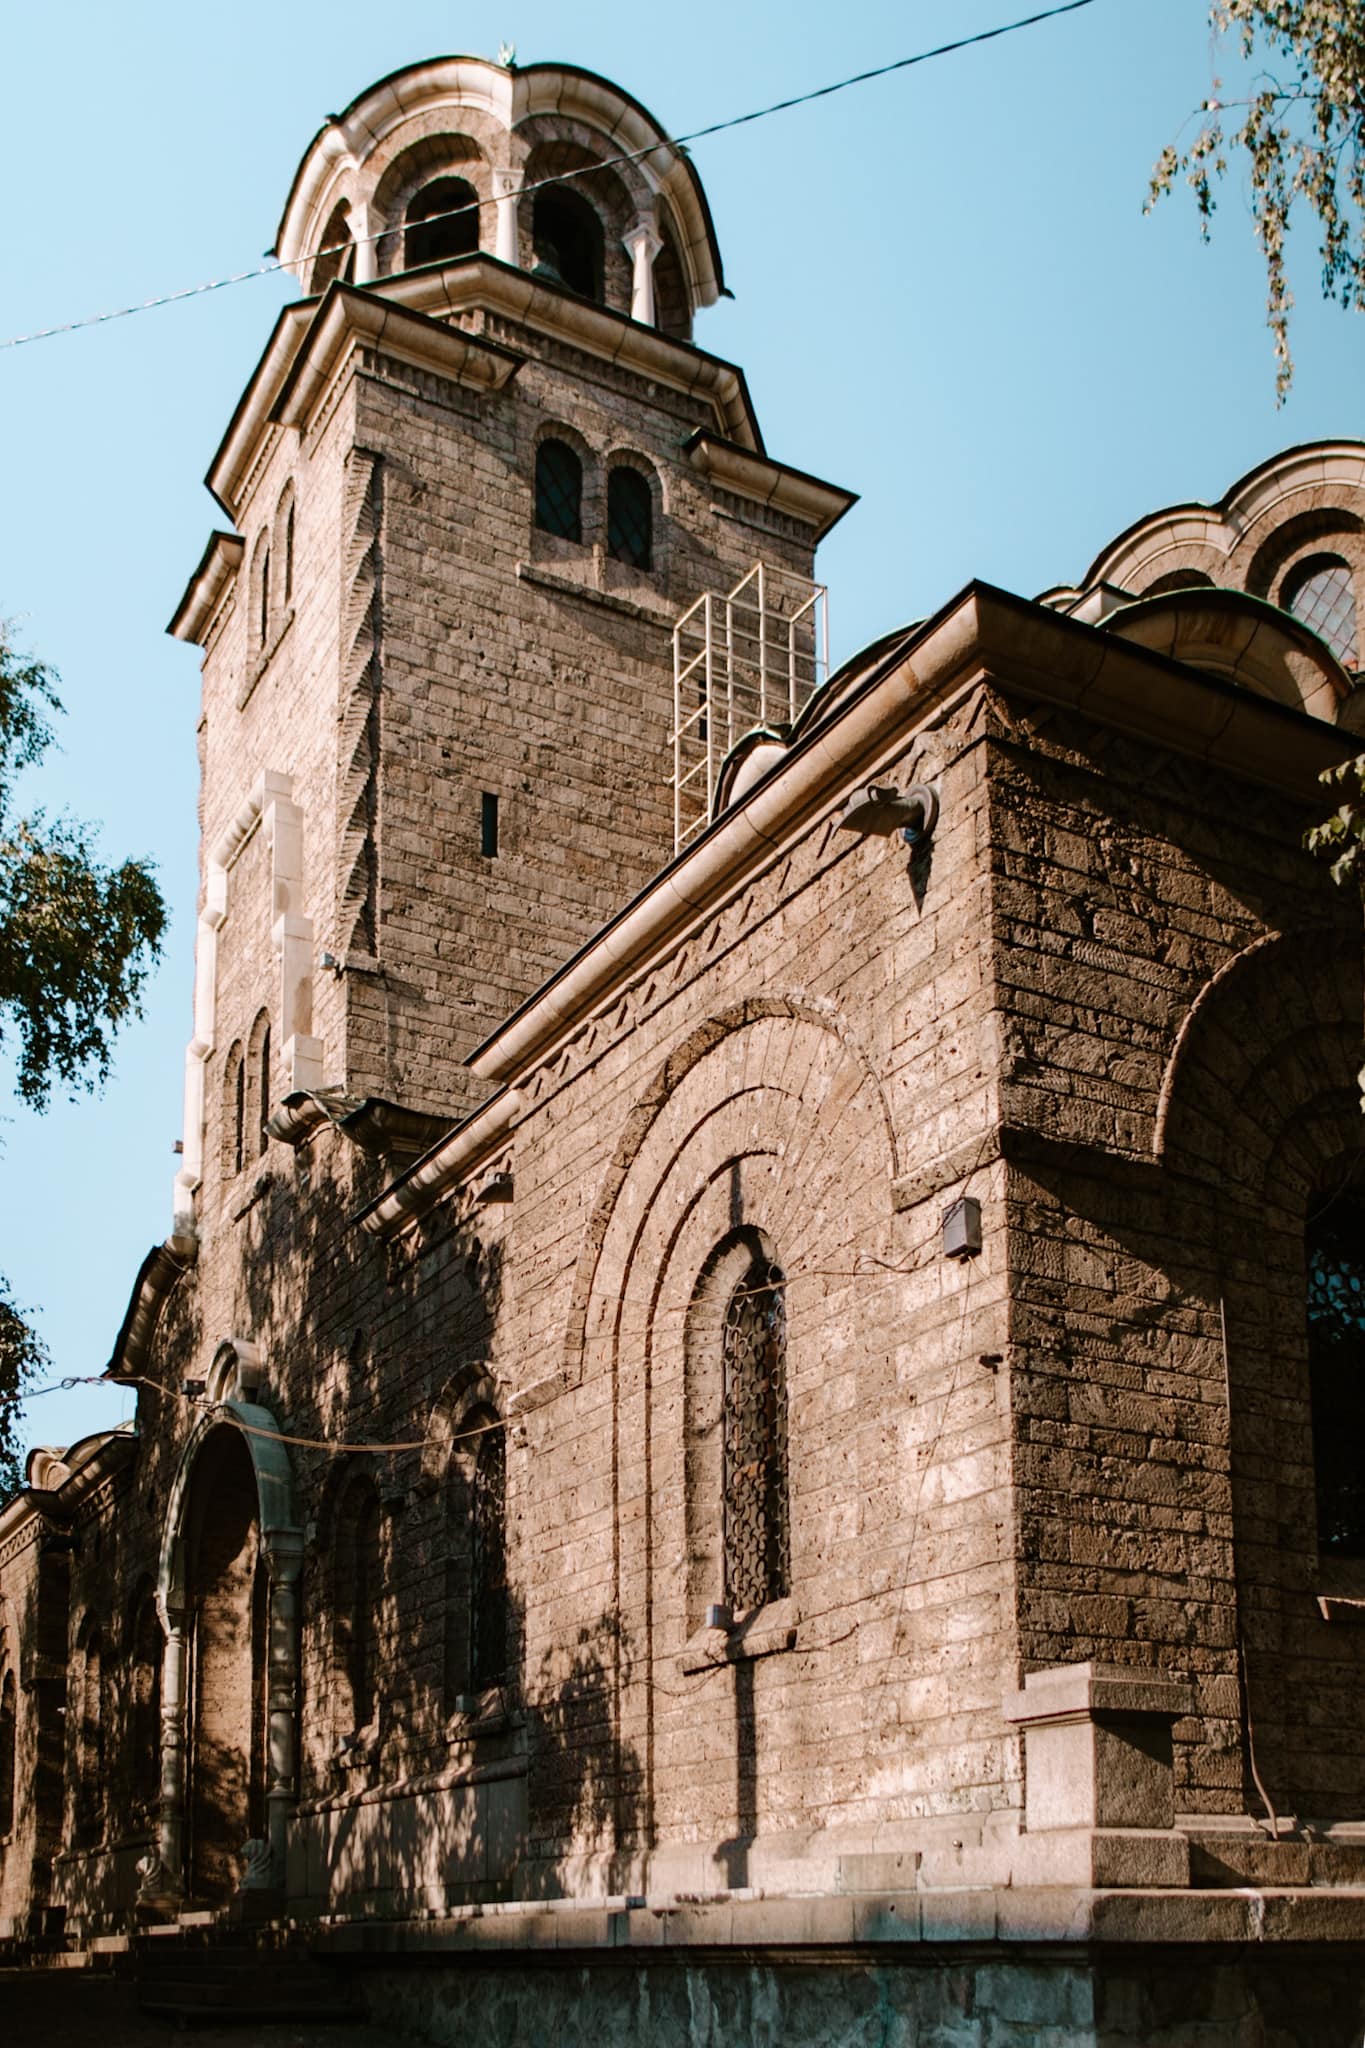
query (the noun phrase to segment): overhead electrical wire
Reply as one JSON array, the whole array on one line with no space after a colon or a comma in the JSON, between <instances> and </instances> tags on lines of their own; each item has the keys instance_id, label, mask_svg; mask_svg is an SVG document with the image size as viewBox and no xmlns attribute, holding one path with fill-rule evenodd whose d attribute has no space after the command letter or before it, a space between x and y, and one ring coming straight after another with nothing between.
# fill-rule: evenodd
<instances>
[{"instance_id":1,"label":"overhead electrical wire","mask_svg":"<svg viewBox=\"0 0 1365 2048\"><path fill-rule=\"evenodd\" d=\"M575 170L574 179L646 159L664 145L683 150L688 145L815 102L855 87L1001 38L1097 4L1097 0L1062 0L1062 4L953 40L747 112ZM396 232L390 226L362 236L302 251L289 264L272 255L254 266L160 295L40 329L0 339L0 351L10 350L162 308L236 285L378 241ZM424 218L424 226L497 205L496 199L478 199ZM518 198L566 181L563 175L545 178L522 188Z\"/></svg>"}]
</instances>

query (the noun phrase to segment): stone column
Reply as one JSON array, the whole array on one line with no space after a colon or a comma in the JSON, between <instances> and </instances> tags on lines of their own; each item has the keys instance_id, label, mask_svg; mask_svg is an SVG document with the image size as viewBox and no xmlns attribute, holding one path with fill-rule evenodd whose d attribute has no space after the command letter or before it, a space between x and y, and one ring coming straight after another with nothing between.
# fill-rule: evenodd
<instances>
[{"instance_id":1,"label":"stone column","mask_svg":"<svg viewBox=\"0 0 1365 2048\"><path fill-rule=\"evenodd\" d=\"M496 229L494 253L498 260L516 268L520 262L518 203L525 179L524 167L494 168L492 175L496 220Z\"/></svg>"},{"instance_id":2,"label":"stone column","mask_svg":"<svg viewBox=\"0 0 1365 2048\"><path fill-rule=\"evenodd\" d=\"M663 245L662 240L648 224L642 222L623 238L623 245L632 258L633 272L631 318L637 322L651 326L655 325L654 262Z\"/></svg>"},{"instance_id":3,"label":"stone column","mask_svg":"<svg viewBox=\"0 0 1365 2048\"><path fill-rule=\"evenodd\" d=\"M304 1552L301 1532L276 1530L269 1534L267 1552L270 1578L267 1631L267 1828L272 1885L282 1891L286 1885L287 1820L296 1799L299 1655L297 1586Z\"/></svg>"},{"instance_id":4,"label":"stone column","mask_svg":"<svg viewBox=\"0 0 1365 2048\"><path fill-rule=\"evenodd\" d=\"M364 202L358 202L351 216L352 233L355 238L355 258L354 281L358 286L373 282L378 274L378 244L372 238L373 224L369 208Z\"/></svg>"},{"instance_id":5,"label":"stone column","mask_svg":"<svg viewBox=\"0 0 1365 2048\"><path fill-rule=\"evenodd\" d=\"M167 1603L161 1612L165 1632L161 1700L161 1759L157 1852L139 1863L138 1907L151 1912L174 1912L184 1899L184 1815L186 1792L186 1730L185 1725L190 1618L187 1607Z\"/></svg>"}]
</instances>

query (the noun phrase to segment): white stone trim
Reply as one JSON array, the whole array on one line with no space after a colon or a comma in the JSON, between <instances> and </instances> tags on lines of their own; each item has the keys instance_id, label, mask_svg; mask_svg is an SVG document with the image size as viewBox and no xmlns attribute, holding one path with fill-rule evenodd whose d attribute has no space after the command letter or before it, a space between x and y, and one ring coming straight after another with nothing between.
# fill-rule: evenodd
<instances>
[{"instance_id":1,"label":"white stone trim","mask_svg":"<svg viewBox=\"0 0 1365 2048\"><path fill-rule=\"evenodd\" d=\"M323 1046L312 1034L313 922L303 914L303 811L292 800L292 777L267 769L208 852L203 905L200 912L196 948L193 1032L186 1051L182 1165L174 1181L174 1235L190 1239L197 1235L196 1196L202 1181L206 1126L205 1066L216 1045L217 956L218 934L228 915L231 872L247 841L259 827L265 830L271 853L271 939L281 967L277 1016L289 1089L316 1088L323 1083Z\"/></svg>"}]
</instances>

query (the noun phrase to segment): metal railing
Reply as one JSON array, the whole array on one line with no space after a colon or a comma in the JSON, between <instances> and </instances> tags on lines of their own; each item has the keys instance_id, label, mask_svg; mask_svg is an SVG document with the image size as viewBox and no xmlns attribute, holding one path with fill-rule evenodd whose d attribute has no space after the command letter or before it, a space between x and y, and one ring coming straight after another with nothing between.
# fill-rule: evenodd
<instances>
[{"instance_id":1,"label":"metal railing","mask_svg":"<svg viewBox=\"0 0 1365 2048\"><path fill-rule=\"evenodd\" d=\"M675 851L683 850L710 822L720 768L737 740L757 727L780 731L791 724L829 674L827 589L760 561L725 596L707 592L682 614L674 628L673 798Z\"/></svg>"}]
</instances>

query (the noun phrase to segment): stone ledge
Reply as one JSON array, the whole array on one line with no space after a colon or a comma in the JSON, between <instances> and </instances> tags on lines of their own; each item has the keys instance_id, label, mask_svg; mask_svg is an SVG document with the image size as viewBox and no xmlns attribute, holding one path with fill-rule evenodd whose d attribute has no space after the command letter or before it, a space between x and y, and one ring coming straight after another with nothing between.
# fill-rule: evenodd
<instances>
[{"instance_id":1,"label":"stone ledge","mask_svg":"<svg viewBox=\"0 0 1365 2048\"><path fill-rule=\"evenodd\" d=\"M947 1945L1070 1944L1093 1941L1116 1944L1365 1943L1365 1888L1335 1893L1299 1890L1243 1892L1024 1885L837 1895L771 1895L739 1892L690 1898L617 1895L590 1901L521 1901L454 1908L439 1918L393 1922L334 1921L319 1930L312 1945L322 1954L376 1961L392 1958L439 1961L452 1954L500 1954L512 1962L518 1954L739 1949L801 1952L805 1960L838 1962L849 1949Z\"/></svg>"},{"instance_id":2,"label":"stone ledge","mask_svg":"<svg viewBox=\"0 0 1365 2048\"><path fill-rule=\"evenodd\" d=\"M538 587L608 609L637 621L654 625L665 631L672 631L674 616L673 608L647 605L620 592L597 587L560 572L526 561L517 561L516 572L518 579Z\"/></svg>"}]
</instances>

